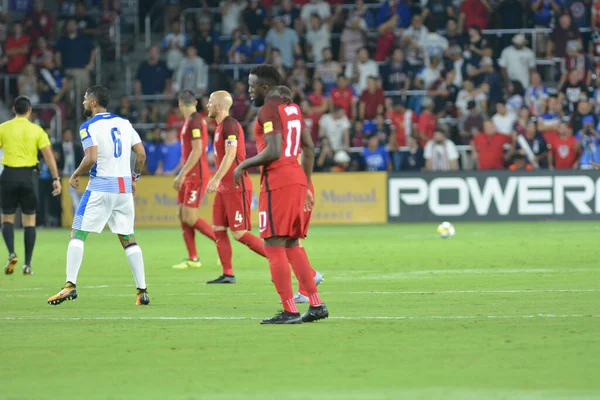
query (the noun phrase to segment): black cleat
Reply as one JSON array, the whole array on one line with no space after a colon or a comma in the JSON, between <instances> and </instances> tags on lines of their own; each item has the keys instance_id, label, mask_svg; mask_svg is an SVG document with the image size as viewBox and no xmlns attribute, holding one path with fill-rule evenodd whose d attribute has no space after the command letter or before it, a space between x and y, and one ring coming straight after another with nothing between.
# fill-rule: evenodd
<instances>
[{"instance_id":1,"label":"black cleat","mask_svg":"<svg viewBox=\"0 0 600 400\"><path fill-rule=\"evenodd\" d=\"M236 280L234 276L224 274L219 277L213 280L205 282L208 284L235 284Z\"/></svg>"},{"instance_id":2,"label":"black cleat","mask_svg":"<svg viewBox=\"0 0 600 400\"><path fill-rule=\"evenodd\" d=\"M314 322L322 319L326 319L330 316L327 308L325 304L322 304L318 306L310 306L306 313L302 314L302 322Z\"/></svg>"},{"instance_id":3,"label":"black cleat","mask_svg":"<svg viewBox=\"0 0 600 400\"><path fill-rule=\"evenodd\" d=\"M145 305L149 305L150 303L150 299L147 292L147 289L141 289L137 288L136 305L136 306Z\"/></svg>"},{"instance_id":4,"label":"black cleat","mask_svg":"<svg viewBox=\"0 0 600 400\"><path fill-rule=\"evenodd\" d=\"M5 275L9 275L13 274L14 270L14 266L17 264L18 260L16 254L12 253L9 256L7 263L5 267Z\"/></svg>"},{"instance_id":5,"label":"black cleat","mask_svg":"<svg viewBox=\"0 0 600 400\"><path fill-rule=\"evenodd\" d=\"M299 313L293 313L286 311L282 311L282 312L271 318L270 319L262 320L260 324L302 324L302 318Z\"/></svg>"}]
</instances>

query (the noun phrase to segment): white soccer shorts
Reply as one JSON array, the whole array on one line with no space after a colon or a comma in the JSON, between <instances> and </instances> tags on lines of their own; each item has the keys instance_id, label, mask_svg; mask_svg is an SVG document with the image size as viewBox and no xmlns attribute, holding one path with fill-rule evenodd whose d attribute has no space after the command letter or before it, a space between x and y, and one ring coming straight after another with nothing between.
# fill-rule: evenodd
<instances>
[{"instance_id":1,"label":"white soccer shorts","mask_svg":"<svg viewBox=\"0 0 600 400\"><path fill-rule=\"evenodd\" d=\"M101 233L107 223L112 233L124 235L129 235L134 233L134 221L135 217L134 200L132 193L115 193L99 192L86 190L82 197L73 222L72 229L90 232Z\"/></svg>"}]
</instances>

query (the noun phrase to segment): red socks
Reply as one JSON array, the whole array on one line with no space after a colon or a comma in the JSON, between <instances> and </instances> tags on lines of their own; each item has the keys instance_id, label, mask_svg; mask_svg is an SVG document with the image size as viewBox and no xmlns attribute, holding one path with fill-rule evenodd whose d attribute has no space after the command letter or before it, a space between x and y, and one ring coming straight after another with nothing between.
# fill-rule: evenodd
<instances>
[{"instance_id":1,"label":"red socks","mask_svg":"<svg viewBox=\"0 0 600 400\"><path fill-rule=\"evenodd\" d=\"M264 244L262 240L248 232L246 232L239 240L239 242L245 245L253 251L261 256L266 257Z\"/></svg>"},{"instance_id":2,"label":"red socks","mask_svg":"<svg viewBox=\"0 0 600 400\"><path fill-rule=\"evenodd\" d=\"M265 246L264 251L269 262L272 280L281 299L284 310L293 313L299 313L293 298L293 292L291 282L291 276L288 259L286 255L286 249L283 247L273 247Z\"/></svg>"},{"instance_id":3,"label":"red socks","mask_svg":"<svg viewBox=\"0 0 600 400\"><path fill-rule=\"evenodd\" d=\"M217 250L222 266L223 274L231 276L235 275L234 274L232 264L232 249L230 240L228 234L226 230L219 230L214 232L216 237L216 244Z\"/></svg>"},{"instance_id":4,"label":"red socks","mask_svg":"<svg viewBox=\"0 0 600 400\"><path fill-rule=\"evenodd\" d=\"M298 292L307 297L309 297L308 292L306 288L302 283L303 282L299 282L299 287ZM313 278L313 282L316 275L316 271L309 265L309 266L311 270L311 275ZM306 254L305 248L303 247L298 246L300 249L304 254L307 259L308 259L307 255Z\"/></svg>"},{"instance_id":5,"label":"red socks","mask_svg":"<svg viewBox=\"0 0 600 400\"><path fill-rule=\"evenodd\" d=\"M298 246L285 249L287 257L291 265L295 275L298 280L300 287L304 289L307 294L311 306L317 306L322 304L322 302L317 291L316 284L314 281L315 272L311 266L306 253L304 249Z\"/></svg>"},{"instance_id":6,"label":"red socks","mask_svg":"<svg viewBox=\"0 0 600 400\"><path fill-rule=\"evenodd\" d=\"M200 218L198 218L194 226L192 227L194 228L212 240L215 241L217 240L215 234L212 229L211 225L207 223L207 222Z\"/></svg>"},{"instance_id":7,"label":"red socks","mask_svg":"<svg viewBox=\"0 0 600 400\"><path fill-rule=\"evenodd\" d=\"M195 260L198 258L195 240L195 231L193 227L191 227L184 223L181 223L184 241L188 252L189 259Z\"/></svg>"}]
</instances>

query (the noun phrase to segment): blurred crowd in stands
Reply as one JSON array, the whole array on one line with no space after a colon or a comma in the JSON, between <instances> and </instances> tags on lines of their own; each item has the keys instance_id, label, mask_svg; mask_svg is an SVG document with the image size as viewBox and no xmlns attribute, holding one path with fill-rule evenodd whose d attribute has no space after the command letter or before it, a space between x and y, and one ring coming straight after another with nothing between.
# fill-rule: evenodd
<instances>
[{"instance_id":1,"label":"blurred crowd in stands","mask_svg":"<svg viewBox=\"0 0 600 400\"><path fill-rule=\"evenodd\" d=\"M184 121L174 99L178 90L191 89L198 95L200 113L204 113L209 94L216 89L228 89L234 97L231 113L246 129L247 155L256 154L253 127L257 110L249 101L246 84L248 71L253 64L270 63L278 68L300 106L318 149L315 171L401 171L479 169L591 168L590 161L600 161L599 94L600 0L387 0L374 3L359 0L346 4L339 0L267 0L182 1L164 0L164 13L170 25L164 37L147 49L146 59L133 71L134 91L114 100L114 112L138 124L147 144L149 174L174 174L181 166L178 132ZM63 0L61 8L66 18L64 35L53 36L55 18L42 10L42 0L34 0L33 9L22 21L10 24L4 14L4 28L0 30L0 66L6 73L19 73L18 91L42 102L65 103L65 88L71 80L78 80L84 88L94 63L94 45L89 35L95 23L87 17L85 4ZM118 9L118 1L98 1L97 10L113 10ZM202 7L202 12L184 12L188 7ZM206 120L211 132L215 129L214 121ZM490 29L512 30L489 34ZM54 48L47 44L57 37Z\"/></svg>"}]
</instances>

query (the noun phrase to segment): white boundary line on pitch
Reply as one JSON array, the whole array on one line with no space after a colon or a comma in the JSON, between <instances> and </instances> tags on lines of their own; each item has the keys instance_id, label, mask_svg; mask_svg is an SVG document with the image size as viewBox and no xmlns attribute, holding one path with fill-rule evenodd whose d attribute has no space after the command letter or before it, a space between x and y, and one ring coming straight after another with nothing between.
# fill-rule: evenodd
<instances>
[{"instance_id":1,"label":"white boundary line on pitch","mask_svg":"<svg viewBox=\"0 0 600 400\"><path fill-rule=\"evenodd\" d=\"M479 315L455 316L336 316L330 317L330 319L349 320L444 320L485 319L527 319L550 318L564 319L567 318L599 318L600 315L566 314L533 314L529 315L493 315L483 316ZM214 320L220 321L241 320L260 320L263 318L253 317L221 317L217 316L191 317L170 317L166 316L144 317L128 317L125 316L121 317L0 317L1 320L10 321L113 321L157 320L179 321Z\"/></svg>"},{"instance_id":2,"label":"white boundary line on pitch","mask_svg":"<svg viewBox=\"0 0 600 400\"><path fill-rule=\"evenodd\" d=\"M325 291L319 292L323 295L427 295L450 294L515 294L558 293L593 293L600 292L600 288L594 288L592 289L516 289L484 290L451 290L429 291L371 291L353 292ZM178 293L177 296L250 296L267 295L271 292L243 292L231 293L219 292L215 293L211 292L199 292L197 293ZM97 293L89 296L93 297L129 297L131 294L118 293L118 294ZM16 294L15 297L27 297L38 296L38 294ZM28 289L14 289L14 291L37 290L43 290L49 288L32 288ZM130 285L126 286L102 286L102 288L133 287ZM101 287L82 287L82 289L92 289ZM10 291L9 288L4 291Z\"/></svg>"}]
</instances>

